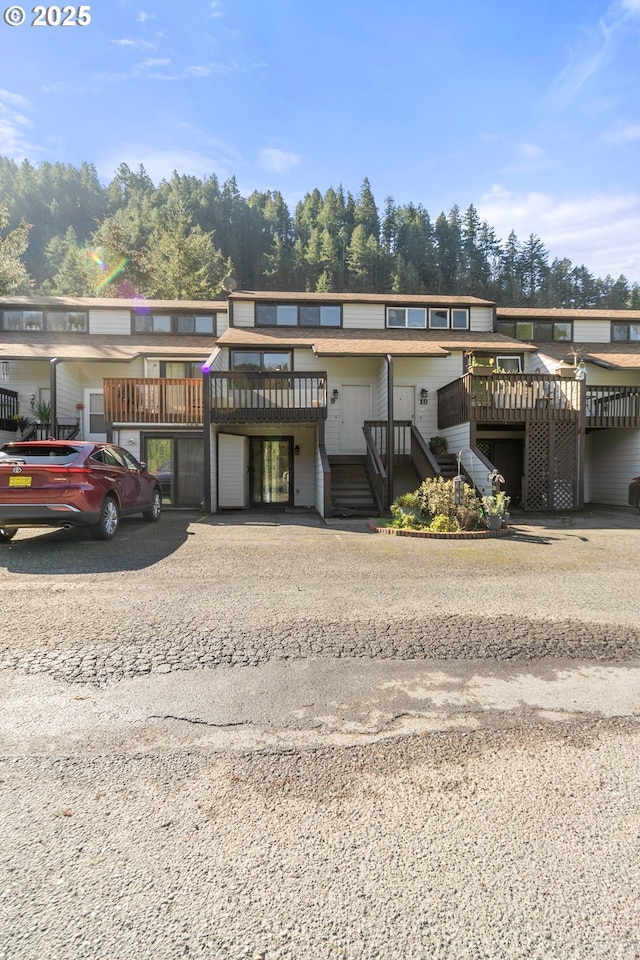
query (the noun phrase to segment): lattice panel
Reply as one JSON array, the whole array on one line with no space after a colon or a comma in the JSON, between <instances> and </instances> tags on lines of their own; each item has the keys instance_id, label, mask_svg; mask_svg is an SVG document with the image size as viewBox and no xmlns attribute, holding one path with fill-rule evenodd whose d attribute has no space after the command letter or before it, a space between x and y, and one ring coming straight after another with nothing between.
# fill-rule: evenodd
<instances>
[{"instance_id":1,"label":"lattice panel","mask_svg":"<svg viewBox=\"0 0 640 960\"><path fill-rule=\"evenodd\" d=\"M525 510L549 510L548 492L549 486L549 464L551 424L542 422L528 424L527 433L525 475L527 479Z\"/></svg>"},{"instance_id":2,"label":"lattice panel","mask_svg":"<svg viewBox=\"0 0 640 960\"><path fill-rule=\"evenodd\" d=\"M576 423L561 422L557 423L530 423L527 427L526 462L525 469L527 478L525 510L555 510L559 511L575 509L577 505L576 497L578 464L577 459L577 427Z\"/></svg>"},{"instance_id":3,"label":"lattice panel","mask_svg":"<svg viewBox=\"0 0 640 960\"><path fill-rule=\"evenodd\" d=\"M575 424L571 423L560 422L555 424L553 450L554 457L552 483L552 509L557 510L570 510L576 508L576 499L575 495L577 467L577 429Z\"/></svg>"}]
</instances>

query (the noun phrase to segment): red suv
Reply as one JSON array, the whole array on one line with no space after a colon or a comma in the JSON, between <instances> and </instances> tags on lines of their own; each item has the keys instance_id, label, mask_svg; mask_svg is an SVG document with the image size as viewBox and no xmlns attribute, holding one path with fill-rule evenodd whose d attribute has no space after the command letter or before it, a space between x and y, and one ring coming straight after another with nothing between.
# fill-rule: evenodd
<instances>
[{"instance_id":1,"label":"red suv","mask_svg":"<svg viewBox=\"0 0 640 960\"><path fill-rule=\"evenodd\" d=\"M108 443L47 440L43 441L18 441L0 445L0 542L12 540L19 527L55 527L88 526L96 539L109 540L116 534L121 516L140 513L149 521L158 521L161 512L162 498L159 480L125 449Z\"/></svg>"}]
</instances>

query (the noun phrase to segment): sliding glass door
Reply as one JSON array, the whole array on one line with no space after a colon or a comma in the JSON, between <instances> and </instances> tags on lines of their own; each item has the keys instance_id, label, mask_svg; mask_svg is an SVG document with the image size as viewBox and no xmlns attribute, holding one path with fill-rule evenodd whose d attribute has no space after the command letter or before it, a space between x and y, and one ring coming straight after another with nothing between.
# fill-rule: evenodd
<instances>
[{"instance_id":1,"label":"sliding glass door","mask_svg":"<svg viewBox=\"0 0 640 960\"><path fill-rule=\"evenodd\" d=\"M292 503L292 438L252 437L250 445L251 494L252 503L256 505L284 505Z\"/></svg>"}]
</instances>

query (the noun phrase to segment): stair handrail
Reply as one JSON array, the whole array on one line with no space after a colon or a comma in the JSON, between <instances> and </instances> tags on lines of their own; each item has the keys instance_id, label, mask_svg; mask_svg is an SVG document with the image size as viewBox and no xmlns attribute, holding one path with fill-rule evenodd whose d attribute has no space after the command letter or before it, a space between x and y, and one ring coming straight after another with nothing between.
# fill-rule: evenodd
<instances>
[{"instance_id":1,"label":"stair handrail","mask_svg":"<svg viewBox=\"0 0 640 960\"><path fill-rule=\"evenodd\" d=\"M412 463L421 479L425 479L429 476L437 476L440 472L440 468L438 463L425 440L415 425L412 422L410 426L411 444L411 457ZM427 470L423 469L426 464Z\"/></svg>"},{"instance_id":2,"label":"stair handrail","mask_svg":"<svg viewBox=\"0 0 640 960\"><path fill-rule=\"evenodd\" d=\"M318 452L323 478L323 485L324 517L329 519L333 516L331 492L331 468L325 445L323 444L318 444Z\"/></svg>"},{"instance_id":3,"label":"stair handrail","mask_svg":"<svg viewBox=\"0 0 640 960\"><path fill-rule=\"evenodd\" d=\"M365 466L376 505L377 509L381 514L384 509L385 497L385 489L387 482L387 473L379 453L375 445L372 435L370 427L366 424L363 428L366 445L366 449Z\"/></svg>"},{"instance_id":4,"label":"stair handrail","mask_svg":"<svg viewBox=\"0 0 640 960\"><path fill-rule=\"evenodd\" d=\"M496 469L489 459L476 447L469 447L464 450L473 456L474 461L478 461L481 467L487 470L486 476L481 479L477 479L473 470L469 471L465 465L463 457L459 459L460 467L462 471L468 478L471 484L480 496L489 496L493 491L492 484L490 476Z\"/></svg>"}]
</instances>

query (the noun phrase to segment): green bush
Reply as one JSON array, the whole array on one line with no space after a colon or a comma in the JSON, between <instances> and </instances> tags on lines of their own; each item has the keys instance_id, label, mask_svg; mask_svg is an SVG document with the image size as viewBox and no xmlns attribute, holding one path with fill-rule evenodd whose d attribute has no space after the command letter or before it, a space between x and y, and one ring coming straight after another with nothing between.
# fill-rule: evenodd
<instances>
[{"instance_id":1,"label":"green bush","mask_svg":"<svg viewBox=\"0 0 640 960\"><path fill-rule=\"evenodd\" d=\"M432 518L443 516L447 517L458 524L458 529L475 529L478 525L482 516L481 504L473 488L468 484L464 483L462 504L456 504L454 498L454 481L439 476L431 478L426 478L416 492L417 497L423 512Z\"/></svg>"},{"instance_id":2,"label":"green bush","mask_svg":"<svg viewBox=\"0 0 640 960\"><path fill-rule=\"evenodd\" d=\"M442 533L459 532L461 529L459 522L455 519L443 514L439 514L434 518L429 526L430 531Z\"/></svg>"}]
</instances>

